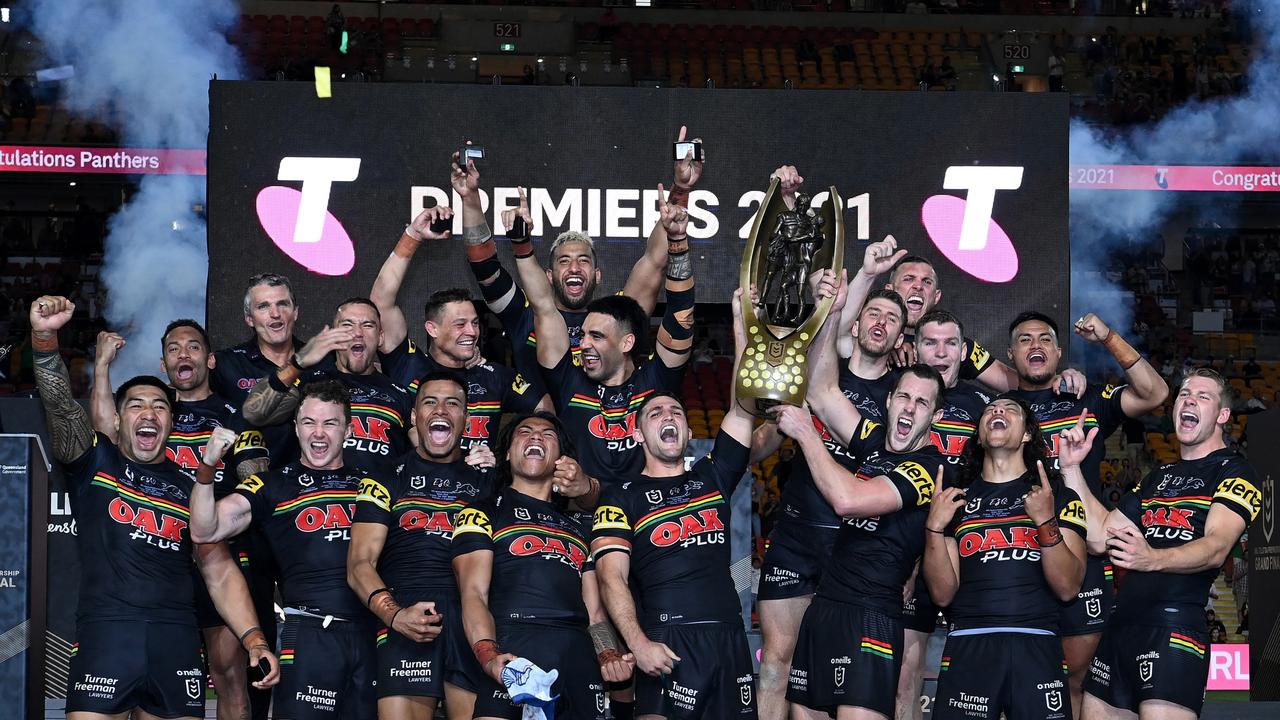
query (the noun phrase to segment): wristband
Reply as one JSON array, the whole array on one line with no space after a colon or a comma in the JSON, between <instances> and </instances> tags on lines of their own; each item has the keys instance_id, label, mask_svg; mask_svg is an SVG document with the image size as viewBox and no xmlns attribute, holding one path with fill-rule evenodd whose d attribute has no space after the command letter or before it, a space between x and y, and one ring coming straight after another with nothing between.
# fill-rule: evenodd
<instances>
[{"instance_id":1,"label":"wristband","mask_svg":"<svg viewBox=\"0 0 1280 720\"><path fill-rule=\"evenodd\" d=\"M196 475L196 479L199 484L206 485L213 485L216 479L216 468L205 463L202 457L198 463Z\"/></svg>"},{"instance_id":2,"label":"wristband","mask_svg":"<svg viewBox=\"0 0 1280 720\"><path fill-rule=\"evenodd\" d=\"M1037 542L1041 548L1051 547L1061 543L1063 539L1058 523L1057 519L1053 518L1043 523L1037 525L1036 532Z\"/></svg>"},{"instance_id":3,"label":"wristband","mask_svg":"<svg viewBox=\"0 0 1280 720\"><path fill-rule=\"evenodd\" d=\"M253 626L240 636L240 642L243 648L247 651L251 648L258 645L267 646L264 632L257 626Z\"/></svg>"},{"instance_id":4,"label":"wristband","mask_svg":"<svg viewBox=\"0 0 1280 720\"><path fill-rule=\"evenodd\" d=\"M530 257L534 254L532 243L530 239L527 238L523 239L511 239L512 254L518 259Z\"/></svg>"},{"instance_id":5,"label":"wristband","mask_svg":"<svg viewBox=\"0 0 1280 720\"><path fill-rule=\"evenodd\" d=\"M416 252L422 241L422 238L415 238L409 234L410 227L406 226L405 230L393 250L393 254L402 258L407 259L411 258Z\"/></svg>"},{"instance_id":6,"label":"wristband","mask_svg":"<svg viewBox=\"0 0 1280 720\"><path fill-rule=\"evenodd\" d=\"M368 595L366 603L366 607L371 607L372 602L374 598L379 594L384 593L391 593L393 588L386 587L382 587L373 591Z\"/></svg>"},{"instance_id":7,"label":"wristband","mask_svg":"<svg viewBox=\"0 0 1280 720\"><path fill-rule=\"evenodd\" d=\"M300 372L305 372L306 368L301 364L298 358L298 354L295 352L290 355L289 361L289 365L295 368Z\"/></svg>"},{"instance_id":8,"label":"wristband","mask_svg":"<svg viewBox=\"0 0 1280 720\"><path fill-rule=\"evenodd\" d=\"M607 649L597 654L598 665L603 666L611 662L622 660L622 654L617 649Z\"/></svg>"},{"instance_id":9,"label":"wristband","mask_svg":"<svg viewBox=\"0 0 1280 720\"><path fill-rule=\"evenodd\" d=\"M682 254L687 253L689 249L687 234L676 237L668 236L668 251L669 255L676 254Z\"/></svg>"},{"instance_id":10,"label":"wristband","mask_svg":"<svg viewBox=\"0 0 1280 720\"><path fill-rule=\"evenodd\" d=\"M487 664L500 654L497 642L491 639L483 639L476 642L472 645L472 649L475 656L480 665L487 670Z\"/></svg>"},{"instance_id":11,"label":"wristband","mask_svg":"<svg viewBox=\"0 0 1280 720\"><path fill-rule=\"evenodd\" d=\"M927 532L934 533L940 535L946 535L946 531L935 530L926 526L925 529Z\"/></svg>"},{"instance_id":12,"label":"wristband","mask_svg":"<svg viewBox=\"0 0 1280 720\"><path fill-rule=\"evenodd\" d=\"M51 353L56 353L58 350L58 340L56 331L49 336L51 337L43 338L33 330L31 337L32 348L34 352Z\"/></svg>"},{"instance_id":13,"label":"wristband","mask_svg":"<svg viewBox=\"0 0 1280 720\"><path fill-rule=\"evenodd\" d=\"M1141 360L1140 354L1115 331L1111 330L1106 338L1101 343L1106 347L1123 369L1127 371Z\"/></svg>"},{"instance_id":14,"label":"wristband","mask_svg":"<svg viewBox=\"0 0 1280 720\"><path fill-rule=\"evenodd\" d=\"M404 608L402 607L396 610L391 617L390 621L387 622L387 626L389 630L394 629L394 621L398 615Z\"/></svg>"}]
</instances>

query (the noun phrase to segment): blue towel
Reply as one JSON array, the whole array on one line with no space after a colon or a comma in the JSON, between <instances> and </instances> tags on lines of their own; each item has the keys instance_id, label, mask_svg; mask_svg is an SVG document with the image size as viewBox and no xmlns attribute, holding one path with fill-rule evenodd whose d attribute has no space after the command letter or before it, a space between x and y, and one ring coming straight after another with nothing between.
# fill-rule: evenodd
<instances>
[{"instance_id":1,"label":"blue towel","mask_svg":"<svg viewBox=\"0 0 1280 720\"><path fill-rule=\"evenodd\" d=\"M558 671L554 669L544 671L526 658L517 658L506 665L502 673L502 679L512 702L523 706L522 720L554 720L554 706L558 695L551 695L551 687L558 677Z\"/></svg>"}]
</instances>

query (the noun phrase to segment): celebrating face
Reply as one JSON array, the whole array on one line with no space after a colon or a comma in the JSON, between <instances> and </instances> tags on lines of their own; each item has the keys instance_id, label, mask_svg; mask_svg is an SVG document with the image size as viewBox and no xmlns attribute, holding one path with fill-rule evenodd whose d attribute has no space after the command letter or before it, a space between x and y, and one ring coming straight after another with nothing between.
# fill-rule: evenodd
<instances>
[{"instance_id":1,"label":"celebrating face","mask_svg":"<svg viewBox=\"0 0 1280 720\"><path fill-rule=\"evenodd\" d=\"M937 382L907 372L901 379L888 399L888 447L895 452L906 452L917 448L922 442L932 425L940 416Z\"/></svg>"},{"instance_id":2,"label":"celebrating face","mask_svg":"<svg viewBox=\"0 0 1280 720\"><path fill-rule=\"evenodd\" d=\"M1046 322L1032 319L1019 324L1012 333L1009 355L1019 376L1028 383L1037 384L1047 382L1057 373L1058 364L1061 358L1061 350L1055 332Z\"/></svg>"},{"instance_id":3,"label":"celebrating face","mask_svg":"<svg viewBox=\"0 0 1280 720\"><path fill-rule=\"evenodd\" d=\"M587 244L579 242L565 242L557 248L551 260L551 267L547 272L558 302L563 307L570 310L580 310L590 302L600 279L600 272L596 268L592 249Z\"/></svg>"},{"instance_id":4,"label":"celebrating face","mask_svg":"<svg viewBox=\"0 0 1280 720\"><path fill-rule=\"evenodd\" d=\"M162 364L171 385L179 391L189 391L205 386L208 379L210 369L214 368L214 361L200 333L194 328L187 326L179 326L170 331L164 338Z\"/></svg>"},{"instance_id":5,"label":"celebrating face","mask_svg":"<svg viewBox=\"0 0 1280 720\"><path fill-rule=\"evenodd\" d=\"M446 458L459 451L459 441L466 424L467 415L465 390L458 383L447 380L434 380L426 383L419 389L415 406L414 424L419 437L419 450L427 457L435 459Z\"/></svg>"}]
</instances>

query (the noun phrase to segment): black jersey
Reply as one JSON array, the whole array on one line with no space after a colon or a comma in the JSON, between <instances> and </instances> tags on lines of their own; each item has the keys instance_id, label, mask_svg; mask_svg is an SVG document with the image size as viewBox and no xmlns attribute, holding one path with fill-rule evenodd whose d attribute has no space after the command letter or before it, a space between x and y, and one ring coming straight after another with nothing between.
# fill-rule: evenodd
<instances>
[{"instance_id":1,"label":"black jersey","mask_svg":"<svg viewBox=\"0 0 1280 720\"><path fill-rule=\"evenodd\" d=\"M566 352L554 369L545 371L557 412L578 450L577 460L586 473L605 484L622 481L639 473L643 467L643 451L633 437L636 426L636 412L645 399L655 391L678 392L684 372L684 367L672 369L656 356L640 364L624 382L616 386L605 386L590 380L582 369L573 365L570 353Z\"/></svg>"},{"instance_id":2,"label":"black jersey","mask_svg":"<svg viewBox=\"0 0 1280 720\"><path fill-rule=\"evenodd\" d=\"M530 382L519 373L504 365L489 363L480 364L468 369L446 367L407 339L389 353L380 355L384 373L407 390L411 397L416 399L420 380L428 374L441 370L455 373L467 384L467 424L460 441L465 454L474 444L489 443L491 437L496 436L502 413L524 413L534 411L543 393L535 393Z\"/></svg>"},{"instance_id":3,"label":"black jersey","mask_svg":"<svg viewBox=\"0 0 1280 720\"><path fill-rule=\"evenodd\" d=\"M866 606L896 618L901 616L903 586L923 552L924 523L932 496L936 471L945 458L928 442L920 449L906 453L892 453L885 448L886 432L879 423L864 418L847 446L864 461L857 473L858 481L868 481L880 476L886 476L901 496L903 506L899 511L875 517L844 519L839 530L828 567L820 582L817 594L834 601Z\"/></svg>"},{"instance_id":4,"label":"black jersey","mask_svg":"<svg viewBox=\"0 0 1280 720\"><path fill-rule=\"evenodd\" d=\"M303 384L334 379L346 387L350 396L350 434L344 442L344 466L388 470L411 447L408 435L414 402L407 390L382 373L376 372L360 375L343 372L334 367L322 367L308 372L299 380Z\"/></svg>"},{"instance_id":5,"label":"black jersey","mask_svg":"<svg viewBox=\"0 0 1280 720\"><path fill-rule=\"evenodd\" d=\"M536 349L537 342L535 330L534 313L522 289L516 284L513 295L503 311L497 314L511 344L515 369L534 385L538 397L551 390L544 385L541 368L537 358ZM574 366L580 367L580 346L583 333L582 327L587 315L585 311L559 310L566 326Z\"/></svg>"},{"instance_id":6,"label":"black jersey","mask_svg":"<svg viewBox=\"0 0 1280 720\"><path fill-rule=\"evenodd\" d=\"M357 469L315 470L296 463L283 468L247 478L234 491L250 502L254 524L259 525L280 567L282 604L317 614L329 614L349 620L365 620L368 611L347 585L346 563L350 537L350 528L361 483L372 476Z\"/></svg>"},{"instance_id":7,"label":"black jersey","mask_svg":"<svg viewBox=\"0 0 1280 720\"><path fill-rule=\"evenodd\" d=\"M490 613L500 625L507 621L574 627L586 627L587 615L581 592L581 574L589 569L586 528L556 508L553 504L507 488L492 501L483 501L458 512L451 550L454 557L481 550L491 551L494 557L488 599Z\"/></svg>"},{"instance_id":8,"label":"black jersey","mask_svg":"<svg viewBox=\"0 0 1280 720\"><path fill-rule=\"evenodd\" d=\"M959 371L959 380L970 381L976 379L994 362L990 352L974 339L970 338L962 338L969 352L961 360ZM909 329L904 332L904 343L914 344L915 340L914 332Z\"/></svg>"},{"instance_id":9,"label":"black jersey","mask_svg":"<svg viewBox=\"0 0 1280 720\"><path fill-rule=\"evenodd\" d=\"M807 524L837 527L842 522L814 483L809 465L802 454L796 457L791 475L782 491L781 508L785 516ZM840 389L864 418L879 421L883 418L889 393L896 381L897 373L889 372L876 379L863 378L854 374L843 363L839 369L838 381ZM828 451L840 465L851 472L855 472L861 463L860 458L829 433L823 423L815 416L814 423Z\"/></svg>"},{"instance_id":10,"label":"black jersey","mask_svg":"<svg viewBox=\"0 0 1280 720\"><path fill-rule=\"evenodd\" d=\"M202 451L216 428L224 427L236 432L237 436L228 456L217 464L214 489L216 499L220 499L231 493L238 481L237 467L243 462L269 457L261 431L250 427L232 404L215 394L198 401L176 401L172 412L173 426L166 442L166 455L183 469L193 472L198 469ZM229 465L232 470L229 476L225 471Z\"/></svg>"},{"instance_id":11,"label":"black jersey","mask_svg":"<svg viewBox=\"0 0 1280 720\"><path fill-rule=\"evenodd\" d=\"M457 589L451 562L450 546L456 514L466 506L488 496L490 483L488 474L474 469L462 460L447 463L427 461L415 451L410 451L401 460L395 471L385 484L378 479L366 477L357 498L355 522L382 524L389 529L377 566L381 577L398 591L420 592L424 590Z\"/></svg>"},{"instance_id":12,"label":"black jersey","mask_svg":"<svg viewBox=\"0 0 1280 720\"><path fill-rule=\"evenodd\" d=\"M1084 426L1086 432L1093 427L1099 428L1099 433L1080 468L1090 490L1101 500L1101 463L1106 454L1105 440L1122 425L1126 417L1120 399L1128 386L1106 386L1100 389L1091 385L1081 400L1069 394L1057 395L1050 389L1030 391L1016 390L1007 394L1026 401L1036 416L1047 444L1054 469L1059 469L1057 457L1061 431L1075 425L1083 409L1088 409L1089 413Z\"/></svg>"},{"instance_id":13,"label":"black jersey","mask_svg":"<svg viewBox=\"0 0 1280 720\"><path fill-rule=\"evenodd\" d=\"M216 363L209 376L210 386L215 394L225 399L236 408L240 409L248 395L257 382L278 372L281 368L263 355L255 337L246 342L214 353ZM297 460L299 453L299 447L292 422L284 422L260 428L271 459L272 469ZM304 344L295 338L293 342L295 347L300 348Z\"/></svg>"},{"instance_id":14,"label":"black jersey","mask_svg":"<svg viewBox=\"0 0 1280 720\"><path fill-rule=\"evenodd\" d=\"M77 614L78 621L133 620L195 624L192 575L193 549L189 532L189 501L194 479L169 460L148 464L130 462L106 436L95 433L93 445L76 459L64 465L78 531L77 542L81 557L80 593Z\"/></svg>"},{"instance_id":15,"label":"black jersey","mask_svg":"<svg viewBox=\"0 0 1280 720\"><path fill-rule=\"evenodd\" d=\"M595 557L614 550L630 554L630 577L639 594L642 627L651 628L660 625L714 621L730 623L740 622L741 609L730 570L732 560L729 547L731 508L728 501L747 469L749 450L723 431L718 434L712 451L681 476L656 478L642 475L637 479L605 488L594 516L593 541L597 539Z\"/></svg>"},{"instance_id":16,"label":"black jersey","mask_svg":"<svg viewBox=\"0 0 1280 720\"><path fill-rule=\"evenodd\" d=\"M954 387L947 390L942 399L942 418L931 426L930 439L934 446L953 464L957 464L968 440L976 435L977 425L986 406L991 398L984 390L973 384L961 381Z\"/></svg>"},{"instance_id":17,"label":"black jersey","mask_svg":"<svg viewBox=\"0 0 1280 720\"><path fill-rule=\"evenodd\" d=\"M1239 515L1248 527L1263 505L1255 470L1244 458L1230 449L1220 449L1198 460L1187 460L1161 466L1149 473L1135 488L1120 499L1117 509L1137 525L1150 545L1157 549L1178 547L1203 537L1210 508L1219 504ZM1162 626L1167 624L1200 627L1204 622L1204 609L1218 568L1194 574L1131 571L1126 574L1118 591L1113 621Z\"/></svg>"},{"instance_id":18,"label":"black jersey","mask_svg":"<svg viewBox=\"0 0 1280 720\"><path fill-rule=\"evenodd\" d=\"M965 491L966 502L947 527L947 533L957 541L959 556L959 587L949 609L949 616L956 629L1011 627L1057 631L1061 606L1045 578L1036 533L1036 525L1026 513L1024 496L1040 482L1037 470L1032 470L1015 480L1003 483L990 483L978 478ZM1055 508L1060 527L1085 537L1087 533L1083 504L1075 492L1060 484L1054 488Z\"/></svg>"}]
</instances>

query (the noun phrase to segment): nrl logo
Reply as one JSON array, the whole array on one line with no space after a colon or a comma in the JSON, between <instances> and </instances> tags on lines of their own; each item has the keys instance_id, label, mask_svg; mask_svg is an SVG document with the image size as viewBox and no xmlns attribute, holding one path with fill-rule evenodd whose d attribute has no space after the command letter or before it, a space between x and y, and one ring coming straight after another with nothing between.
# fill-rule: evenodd
<instances>
[{"instance_id":1,"label":"nrl logo","mask_svg":"<svg viewBox=\"0 0 1280 720\"><path fill-rule=\"evenodd\" d=\"M837 687L842 687L845 679L845 667L839 666L834 669L834 682Z\"/></svg>"},{"instance_id":2,"label":"nrl logo","mask_svg":"<svg viewBox=\"0 0 1280 720\"><path fill-rule=\"evenodd\" d=\"M1090 598L1086 600L1085 609L1089 617L1093 618L1097 618L1101 616L1101 603L1099 598Z\"/></svg>"},{"instance_id":3,"label":"nrl logo","mask_svg":"<svg viewBox=\"0 0 1280 720\"><path fill-rule=\"evenodd\" d=\"M198 678L187 678L185 682L185 689L188 696L193 700L201 698L202 693L201 680Z\"/></svg>"},{"instance_id":4,"label":"nrl logo","mask_svg":"<svg viewBox=\"0 0 1280 720\"><path fill-rule=\"evenodd\" d=\"M1150 681L1153 675L1153 664L1151 660L1143 660L1139 666L1139 671L1140 679L1144 682Z\"/></svg>"},{"instance_id":5,"label":"nrl logo","mask_svg":"<svg viewBox=\"0 0 1280 720\"><path fill-rule=\"evenodd\" d=\"M1062 694L1060 690L1053 690L1055 691L1046 692L1045 697L1046 707L1051 711L1057 711L1063 708L1063 702Z\"/></svg>"},{"instance_id":6,"label":"nrl logo","mask_svg":"<svg viewBox=\"0 0 1280 720\"><path fill-rule=\"evenodd\" d=\"M651 503L659 503L663 500L663 495L661 491L657 490L651 490L646 492L646 499Z\"/></svg>"},{"instance_id":7,"label":"nrl logo","mask_svg":"<svg viewBox=\"0 0 1280 720\"><path fill-rule=\"evenodd\" d=\"M980 509L981 505L981 498L975 498L967 503L965 506L965 513L976 513Z\"/></svg>"},{"instance_id":8,"label":"nrl logo","mask_svg":"<svg viewBox=\"0 0 1280 720\"><path fill-rule=\"evenodd\" d=\"M523 508L518 507L514 509L514 514L518 519L527 521L530 520L530 514L528 510Z\"/></svg>"},{"instance_id":9,"label":"nrl logo","mask_svg":"<svg viewBox=\"0 0 1280 720\"><path fill-rule=\"evenodd\" d=\"M425 476L412 476L409 485L412 490L421 490L425 488L426 482Z\"/></svg>"},{"instance_id":10,"label":"nrl logo","mask_svg":"<svg viewBox=\"0 0 1280 720\"><path fill-rule=\"evenodd\" d=\"M752 697L752 690L749 684L740 685L740 700L743 706L750 706Z\"/></svg>"}]
</instances>

